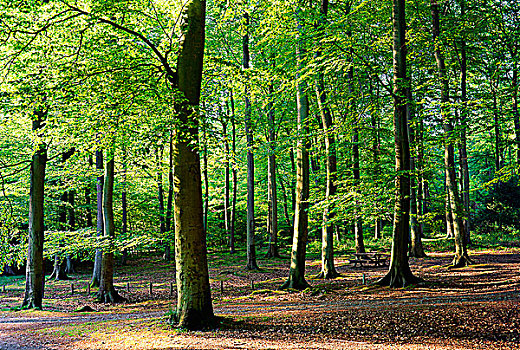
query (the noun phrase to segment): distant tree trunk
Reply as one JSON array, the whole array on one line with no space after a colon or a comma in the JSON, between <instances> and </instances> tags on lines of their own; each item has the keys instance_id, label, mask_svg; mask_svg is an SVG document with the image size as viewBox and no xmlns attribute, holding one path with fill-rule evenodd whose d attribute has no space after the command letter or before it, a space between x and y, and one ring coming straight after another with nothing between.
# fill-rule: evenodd
<instances>
[{"instance_id":1,"label":"distant tree trunk","mask_svg":"<svg viewBox=\"0 0 520 350\"><path fill-rule=\"evenodd\" d=\"M113 207L114 168L114 152L113 148L107 155L106 167L105 172L103 188L103 201L102 206L103 210L104 236L109 242L108 248L103 254L101 265L100 285L97 297L99 301L106 303L116 303L124 300L116 291L113 284L114 262L114 250L115 229Z\"/></svg>"},{"instance_id":2,"label":"distant tree trunk","mask_svg":"<svg viewBox=\"0 0 520 350\"><path fill-rule=\"evenodd\" d=\"M167 237L167 244L165 245L164 258L165 261L169 261L173 258L171 257L172 229L172 221L173 199L173 143L173 131L170 131L169 150L169 159L168 182L168 194L166 210L165 225Z\"/></svg>"},{"instance_id":3,"label":"distant tree trunk","mask_svg":"<svg viewBox=\"0 0 520 350\"><path fill-rule=\"evenodd\" d=\"M76 226L75 203L75 192L72 188L69 192L68 196L69 204L68 212L69 218L69 222L68 226L70 231L74 231L76 230ZM66 255L66 259L65 272L68 274L76 273L74 266L74 263L71 255L70 253Z\"/></svg>"},{"instance_id":4,"label":"distant tree trunk","mask_svg":"<svg viewBox=\"0 0 520 350\"><path fill-rule=\"evenodd\" d=\"M319 71L317 75L316 88L317 99L321 117L321 125L325 134L325 151L327 159L326 162L326 192L325 201L330 202L336 194L336 182L337 164L335 142L334 129L332 116L329 108L327 104L327 98L325 89L324 76L323 72ZM334 261L334 226L331 222L334 217L334 213L331 209L331 205L327 203L323 212L322 221L322 235L321 270L317 277L329 279L339 276L335 268ZM327 17L329 0L322 0L320 8L319 33L318 43L325 34L325 22ZM319 43L318 50L314 58L319 59L321 55L321 46Z\"/></svg>"},{"instance_id":5,"label":"distant tree trunk","mask_svg":"<svg viewBox=\"0 0 520 350\"><path fill-rule=\"evenodd\" d=\"M295 212L296 204L296 176L292 176L291 189L291 208L293 213ZM290 150L289 154L291 163L291 174L296 174L296 163L294 153L295 155L295 150L293 146ZM290 226L293 224L294 218L295 217L292 218Z\"/></svg>"},{"instance_id":6,"label":"distant tree trunk","mask_svg":"<svg viewBox=\"0 0 520 350\"><path fill-rule=\"evenodd\" d=\"M393 103L394 109L393 118L395 142L396 172L396 196L395 200L392 247L390 264L388 273L376 283L380 285L387 285L393 287L404 287L408 285L417 283L421 280L413 275L410 268L408 258L408 243L410 212L410 182L408 173L410 169L410 152L408 134L407 101L407 93L406 89L408 83L406 71L406 47L405 32L406 28L405 11L405 0L393 0L392 20L393 24Z\"/></svg>"},{"instance_id":7,"label":"distant tree trunk","mask_svg":"<svg viewBox=\"0 0 520 350\"><path fill-rule=\"evenodd\" d=\"M280 256L278 249L278 211L277 188L277 184L276 175L277 171L276 164L276 142L275 119L275 113L273 100L274 96L274 90L272 85L269 86L270 96L270 100L268 106L269 127L268 134L269 151L268 160L268 225L269 245L267 255L268 258L279 258Z\"/></svg>"},{"instance_id":8,"label":"distant tree trunk","mask_svg":"<svg viewBox=\"0 0 520 350\"><path fill-rule=\"evenodd\" d=\"M212 305L207 258L206 237L203 221L200 157L198 151L198 108L200 100L205 34L205 19L206 1L192 0L185 5L184 10L183 22L179 27L185 29L183 35L177 60L178 90L184 94L186 101L176 101L179 121L176 126L176 139L173 146L174 163L174 208L176 263L177 305L175 316L178 327L189 329L199 329L212 325L215 320Z\"/></svg>"},{"instance_id":9,"label":"distant tree trunk","mask_svg":"<svg viewBox=\"0 0 520 350\"><path fill-rule=\"evenodd\" d=\"M292 218L290 217L288 207L289 207L288 202L288 198L285 185L282 178L279 182L281 187L283 198L283 208L284 212L285 222L287 226L291 226L292 224Z\"/></svg>"},{"instance_id":10,"label":"distant tree trunk","mask_svg":"<svg viewBox=\"0 0 520 350\"><path fill-rule=\"evenodd\" d=\"M207 232L208 228L209 201L209 186L208 163L208 158L207 154L208 152L207 139L207 135L206 126L203 126L203 137L204 141L203 148L203 168L204 190L204 207L203 226L205 231Z\"/></svg>"},{"instance_id":11,"label":"distant tree trunk","mask_svg":"<svg viewBox=\"0 0 520 350\"><path fill-rule=\"evenodd\" d=\"M122 235L124 239L128 239L127 234L128 230L127 195L127 190L128 186L127 181L127 153L126 148L127 147L123 146L123 162L122 185L121 203L122 209ZM125 247L122 252L121 261L121 265L126 265L128 257L128 251Z\"/></svg>"},{"instance_id":12,"label":"distant tree trunk","mask_svg":"<svg viewBox=\"0 0 520 350\"><path fill-rule=\"evenodd\" d=\"M407 96L408 104L407 108L408 112L409 138L410 143L414 150L411 154L410 161L410 168L411 172L410 179L410 208L411 230L410 252L410 256L418 258L422 258L426 257L421 239L422 234L418 220L417 195L416 181L417 177L416 160L417 149L418 149L415 136L415 129L413 125L416 117L415 112L415 106L413 100L412 88L410 85L407 89Z\"/></svg>"},{"instance_id":13,"label":"distant tree trunk","mask_svg":"<svg viewBox=\"0 0 520 350\"><path fill-rule=\"evenodd\" d=\"M43 254L44 232L44 194L45 172L47 160L47 149L45 144L42 142L38 144L32 157L30 173L29 221L28 251L26 269L25 295L22 304L22 309L41 309L44 291L45 276ZM37 131L43 127L46 112L36 112L33 118L32 125L32 130Z\"/></svg>"},{"instance_id":14,"label":"distant tree trunk","mask_svg":"<svg viewBox=\"0 0 520 350\"><path fill-rule=\"evenodd\" d=\"M496 82L496 86L491 83L491 87L493 98L493 107L494 127L495 145L494 143L495 153L495 171L496 177L502 167L502 163L501 156L502 156L501 137L500 124L498 112L497 97L496 90L498 86L498 82Z\"/></svg>"},{"instance_id":15,"label":"distant tree trunk","mask_svg":"<svg viewBox=\"0 0 520 350\"><path fill-rule=\"evenodd\" d=\"M164 249L165 253L167 249L170 243L167 237L165 210L164 199L164 194L163 181L162 170L163 152L162 148L156 151L157 174L157 178L158 200L159 221L160 231L160 235ZM163 259L166 260L166 254L163 254Z\"/></svg>"},{"instance_id":16,"label":"distant tree trunk","mask_svg":"<svg viewBox=\"0 0 520 350\"><path fill-rule=\"evenodd\" d=\"M233 159L232 172L233 190L232 197L231 209L230 222L229 245L230 253L235 254L235 234L236 212L237 190L238 181L237 172L235 161L236 153L236 132L235 113L234 100L232 91L231 90L229 95L230 99L231 114L232 136L232 155Z\"/></svg>"},{"instance_id":17,"label":"distant tree trunk","mask_svg":"<svg viewBox=\"0 0 520 350\"><path fill-rule=\"evenodd\" d=\"M70 225L71 221L75 226L74 208L73 210L74 200L74 195L72 191L64 190L60 197L60 204L58 208L59 212L58 221L59 230L64 231L71 231L74 229ZM57 253L54 258L54 262L53 271L49 278L49 279L60 280L68 280L67 269L69 261L72 266L72 262L69 255L67 255L66 262L62 253ZM72 148L69 150L62 153L61 165L63 168L67 161L74 153L76 149ZM69 225L67 225L67 212L69 212L67 208L67 202L71 208L70 213L73 214L70 217ZM60 243L60 248L64 245L62 240ZM65 186L64 181L61 181L62 186Z\"/></svg>"},{"instance_id":18,"label":"distant tree trunk","mask_svg":"<svg viewBox=\"0 0 520 350\"><path fill-rule=\"evenodd\" d=\"M464 212L463 219L466 245L471 243L470 234L470 182L467 149L468 110L467 101L467 54L465 37L461 42L461 57L460 61L461 65L461 70L460 74L461 84L461 145L459 150L460 158L460 164L462 175L462 192ZM461 12L461 17L464 22L466 19L466 9L465 0L460 0Z\"/></svg>"},{"instance_id":19,"label":"distant tree trunk","mask_svg":"<svg viewBox=\"0 0 520 350\"><path fill-rule=\"evenodd\" d=\"M379 132L379 127L376 114L372 112L371 117L371 126L373 130L374 134L372 150L373 150L373 162L376 166L374 167L373 174L375 180L379 175L380 153L381 144ZM382 238L382 220L379 213L380 207L380 203L375 203L377 212L376 214L377 216L374 222L374 239L378 240ZM377 89L376 101L379 101L379 89Z\"/></svg>"},{"instance_id":20,"label":"distant tree trunk","mask_svg":"<svg viewBox=\"0 0 520 350\"><path fill-rule=\"evenodd\" d=\"M246 82L244 94L245 102L245 131L247 142L247 224L247 264L246 268L249 270L255 270L259 269L256 259L255 238L254 211L254 165L253 142L253 136L251 116L251 106L249 89ZM243 49L243 58L242 63L244 71L249 69L250 54L249 51L249 25L250 19L249 14L246 9L243 16L244 22Z\"/></svg>"},{"instance_id":21,"label":"distant tree trunk","mask_svg":"<svg viewBox=\"0 0 520 350\"><path fill-rule=\"evenodd\" d=\"M513 96L513 108L512 106L514 123L515 136L515 140L517 151L517 163L520 167L520 116L518 108L518 65L515 59L513 70L512 84ZM514 56L513 54L514 59L516 56L516 51Z\"/></svg>"},{"instance_id":22,"label":"distant tree trunk","mask_svg":"<svg viewBox=\"0 0 520 350\"><path fill-rule=\"evenodd\" d=\"M307 124L309 109L308 98L305 91L305 84L300 80L302 67L302 57L304 53L302 34L302 28L299 20L298 23L298 35L296 51L296 55L298 64L296 80L297 82L297 125L298 131L296 168L297 166L296 183L296 189L295 193L296 199L294 217L294 222L293 241L291 255L291 262L288 280L281 287L281 289L290 288L300 290L306 289L309 285L305 278L305 263L306 247L308 235L309 177L310 169L309 158L308 129ZM299 18L300 14L298 11L297 15Z\"/></svg>"},{"instance_id":23,"label":"distant tree trunk","mask_svg":"<svg viewBox=\"0 0 520 350\"><path fill-rule=\"evenodd\" d=\"M103 210L103 193L104 175L100 171L104 170L103 161L103 151L97 149L96 154L96 169L98 173L96 186L97 188L97 236L98 238L104 235ZM101 266L103 253L102 249L98 248L96 250L92 278L90 283L92 287L98 287L100 284L101 270Z\"/></svg>"},{"instance_id":24,"label":"distant tree trunk","mask_svg":"<svg viewBox=\"0 0 520 350\"><path fill-rule=\"evenodd\" d=\"M456 178L453 139L454 128L452 123L452 119L449 114L449 83L444 58L441 52L439 39L440 31L440 20L439 18L440 6L436 0L431 0L431 11L433 23L433 38L435 46L434 52L441 83L441 110L443 121L443 125L445 142L444 160L446 171L446 185L449 198L449 205L453 221L453 226L455 241L455 254L453 264L455 267L464 266L471 263L467 253L466 241L464 237L464 227L462 221L462 207L460 200Z\"/></svg>"},{"instance_id":25,"label":"distant tree trunk","mask_svg":"<svg viewBox=\"0 0 520 350\"><path fill-rule=\"evenodd\" d=\"M92 209L91 204L92 206L91 199L91 189L90 182L86 185L85 190L85 196L86 216L86 222L85 226L88 227L92 227L93 225ZM89 155L88 160L89 170L93 165L93 159L91 155Z\"/></svg>"},{"instance_id":26,"label":"distant tree trunk","mask_svg":"<svg viewBox=\"0 0 520 350\"><path fill-rule=\"evenodd\" d=\"M224 185L224 224L226 235L229 238L230 232L230 214L229 210L230 196L230 150L228 136L227 123L227 119L223 116L221 121L222 125L222 133L224 145L224 151L225 155L224 164L225 175L224 180L225 184ZM229 245L229 239L228 240L228 247ZM229 115L229 111L227 114Z\"/></svg>"}]
</instances>

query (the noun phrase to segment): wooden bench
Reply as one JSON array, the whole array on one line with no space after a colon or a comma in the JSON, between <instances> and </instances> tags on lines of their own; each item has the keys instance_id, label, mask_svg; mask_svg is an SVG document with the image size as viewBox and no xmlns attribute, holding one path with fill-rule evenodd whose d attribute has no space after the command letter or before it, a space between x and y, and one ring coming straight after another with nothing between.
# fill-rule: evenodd
<instances>
[{"instance_id":1,"label":"wooden bench","mask_svg":"<svg viewBox=\"0 0 520 350\"><path fill-rule=\"evenodd\" d=\"M349 260L349 263L353 265L353 267L357 267L358 263L362 268L364 264L372 264L376 267L383 266L387 266L387 255L383 253L375 252L368 253L353 253L353 258Z\"/></svg>"}]
</instances>

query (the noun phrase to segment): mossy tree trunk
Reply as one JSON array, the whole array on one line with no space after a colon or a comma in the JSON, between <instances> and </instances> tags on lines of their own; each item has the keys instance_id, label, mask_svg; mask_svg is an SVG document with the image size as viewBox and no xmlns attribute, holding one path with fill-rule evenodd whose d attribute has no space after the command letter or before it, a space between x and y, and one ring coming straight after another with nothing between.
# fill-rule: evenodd
<instances>
[{"instance_id":1,"label":"mossy tree trunk","mask_svg":"<svg viewBox=\"0 0 520 350\"><path fill-rule=\"evenodd\" d=\"M43 254L44 232L44 191L45 175L47 160L47 147L43 142L36 145L36 149L32 157L30 172L29 223L28 251L27 255L26 272L25 292L22 304L22 309L41 309L44 291L45 276ZM36 112L32 124L32 129L35 133L42 128L46 113L44 112Z\"/></svg>"}]
</instances>

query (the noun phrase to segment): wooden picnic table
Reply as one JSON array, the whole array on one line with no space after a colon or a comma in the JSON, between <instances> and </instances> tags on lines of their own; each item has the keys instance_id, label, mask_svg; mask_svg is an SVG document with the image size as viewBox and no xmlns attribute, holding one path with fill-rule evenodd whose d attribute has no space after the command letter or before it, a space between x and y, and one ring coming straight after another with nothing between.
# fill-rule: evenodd
<instances>
[{"instance_id":1,"label":"wooden picnic table","mask_svg":"<svg viewBox=\"0 0 520 350\"><path fill-rule=\"evenodd\" d=\"M377 267L378 266L385 266L388 255L384 253L380 252L368 252L364 253L352 253L353 258L348 261L355 267L359 264L361 268L364 264L372 264Z\"/></svg>"}]
</instances>

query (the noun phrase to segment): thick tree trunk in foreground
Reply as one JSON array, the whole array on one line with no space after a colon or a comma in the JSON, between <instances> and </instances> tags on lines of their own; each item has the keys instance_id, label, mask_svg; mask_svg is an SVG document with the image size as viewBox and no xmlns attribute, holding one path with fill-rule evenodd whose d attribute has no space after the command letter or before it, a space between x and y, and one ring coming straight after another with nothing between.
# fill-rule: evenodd
<instances>
[{"instance_id":1,"label":"thick tree trunk in foreground","mask_svg":"<svg viewBox=\"0 0 520 350\"><path fill-rule=\"evenodd\" d=\"M308 236L309 177L310 173L309 155L308 134L307 122L309 111L309 105L303 82L299 81L297 88L297 111L298 109L297 122L298 132L296 166L297 171L296 176L296 186L295 195L296 199L294 217L294 223L293 240L289 276L287 280L281 287L281 289L291 288L292 289L302 290L308 288L309 284L305 279L305 265L306 247ZM297 80L299 80L302 67L301 61L303 52L302 43L302 39L298 38L297 50L296 54L298 63L298 67ZM299 23L298 28L300 34L302 29Z\"/></svg>"},{"instance_id":2,"label":"thick tree trunk in foreground","mask_svg":"<svg viewBox=\"0 0 520 350\"><path fill-rule=\"evenodd\" d=\"M254 165L253 142L253 136L251 116L251 106L249 89L246 82L244 95L245 99L245 129L247 144L247 221L246 225L247 229L247 264L246 268L249 270L255 270L259 269L256 259L254 212ZM249 51L249 14L246 10L243 15L244 19L244 29L245 33L243 36L243 58L242 63L244 71L249 69L250 54Z\"/></svg>"},{"instance_id":3,"label":"thick tree trunk in foreground","mask_svg":"<svg viewBox=\"0 0 520 350\"><path fill-rule=\"evenodd\" d=\"M174 182L174 202L177 298L176 319L178 327L189 329L200 329L211 325L215 320L212 306L207 257L206 236L203 224L202 192L201 179L200 157L197 149L198 139L198 108L200 97L205 35L205 19L206 1L192 0L185 5L185 11L181 28L185 28L181 42L180 52L177 60L178 84L178 90L184 94L186 101L175 101L178 107L180 123L177 124L175 139L173 146Z\"/></svg>"},{"instance_id":4,"label":"thick tree trunk in foreground","mask_svg":"<svg viewBox=\"0 0 520 350\"><path fill-rule=\"evenodd\" d=\"M45 143L41 143L36 146L37 148L32 157L30 172L30 191L29 214L29 226L28 249L26 269L25 293L22 305L22 309L41 309L44 292L44 267L43 254L44 232L44 190L45 174L47 159L47 149ZM43 127L43 121L45 113L41 112L35 114L32 124L32 130L35 131Z\"/></svg>"},{"instance_id":5,"label":"thick tree trunk in foreground","mask_svg":"<svg viewBox=\"0 0 520 350\"><path fill-rule=\"evenodd\" d=\"M441 83L441 110L443 122L445 150L444 153L444 160L446 171L446 185L449 198L449 207L453 221L453 232L455 239L455 255L453 261L453 267L465 266L471 262L467 253L466 241L464 237L464 227L462 221L462 216L463 210L458 192L458 188L456 180L456 176L453 139L454 129L452 121L449 111L449 83L444 58L441 52L439 39L440 31L440 20L439 18L440 6L436 0L432 0L431 5L431 11L433 23L433 38L435 45L435 50L434 52Z\"/></svg>"},{"instance_id":6,"label":"thick tree trunk in foreground","mask_svg":"<svg viewBox=\"0 0 520 350\"><path fill-rule=\"evenodd\" d=\"M405 12L405 0L393 0L392 20L393 24L393 94L394 116L393 121L394 125L396 168L396 196L394 212L393 234L390 264L388 274L376 283L380 285L387 285L393 287L404 287L408 285L417 283L421 280L413 275L410 268L408 258L408 244L410 209L410 181L409 177L410 163L410 152L408 134L407 99L406 49L405 31L406 27Z\"/></svg>"},{"instance_id":7,"label":"thick tree trunk in foreground","mask_svg":"<svg viewBox=\"0 0 520 350\"><path fill-rule=\"evenodd\" d=\"M104 170L103 161L103 151L97 149L96 154L96 169L98 173L96 185L97 193L97 238L103 236L104 229L103 216L103 193L104 175L100 171ZM93 287L98 287L100 283L101 271L101 265L103 253L102 249L97 248L95 254L95 258L94 263L93 272L90 284Z\"/></svg>"},{"instance_id":8,"label":"thick tree trunk in foreground","mask_svg":"<svg viewBox=\"0 0 520 350\"><path fill-rule=\"evenodd\" d=\"M116 291L113 284L114 262L114 250L115 229L113 207L114 168L114 155L113 151L107 155L107 157L103 189L103 201L102 206L103 210L104 236L109 242L107 249L103 254L101 265L101 270L99 290L97 296L98 300L105 303L113 303L120 302L124 300Z\"/></svg>"}]
</instances>

